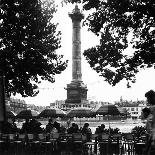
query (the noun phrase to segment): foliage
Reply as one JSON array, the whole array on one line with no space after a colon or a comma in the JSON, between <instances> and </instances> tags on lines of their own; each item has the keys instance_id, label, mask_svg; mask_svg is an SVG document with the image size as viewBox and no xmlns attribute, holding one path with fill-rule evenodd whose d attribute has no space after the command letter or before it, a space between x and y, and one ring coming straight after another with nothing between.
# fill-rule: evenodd
<instances>
[{"instance_id":1,"label":"foliage","mask_svg":"<svg viewBox=\"0 0 155 155\"><path fill-rule=\"evenodd\" d=\"M54 83L54 76L61 73L65 69L67 65L67 61L62 60L63 56L56 54L56 50L60 47L60 37L61 33L56 31L57 24L52 23L53 16L56 11L56 7L53 1L49 2L45 0L43 2L40 0L1 0L0 3L0 40L0 63L1 69L5 76L5 80L6 92L9 95L19 93L24 97L29 96L34 96L38 94L37 84L43 80L47 80Z\"/></svg>"},{"instance_id":2,"label":"foliage","mask_svg":"<svg viewBox=\"0 0 155 155\"><path fill-rule=\"evenodd\" d=\"M142 126L135 126L131 131L132 135L133 133L135 137L139 137L145 133L146 133L146 128Z\"/></svg>"},{"instance_id":3,"label":"foliage","mask_svg":"<svg viewBox=\"0 0 155 155\"><path fill-rule=\"evenodd\" d=\"M155 67L155 5L155 1L153 0L96 0L94 4L93 0L83 0L83 6L84 10L91 12L84 22L84 25L88 27L88 30L99 36L100 40L100 44L94 47L88 49L84 51L84 55L90 66L92 68L101 76L104 77L107 82L113 86L120 82L121 80L126 79L127 81L127 86L130 87L132 82L133 84L136 80L135 76L139 71L139 70L151 67ZM129 50L129 53L126 51Z\"/></svg>"},{"instance_id":4,"label":"foliage","mask_svg":"<svg viewBox=\"0 0 155 155\"><path fill-rule=\"evenodd\" d=\"M81 3L81 0L63 0L60 2L68 4L66 3L73 3L71 4L77 3Z\"/></svg>"}]
</instances>

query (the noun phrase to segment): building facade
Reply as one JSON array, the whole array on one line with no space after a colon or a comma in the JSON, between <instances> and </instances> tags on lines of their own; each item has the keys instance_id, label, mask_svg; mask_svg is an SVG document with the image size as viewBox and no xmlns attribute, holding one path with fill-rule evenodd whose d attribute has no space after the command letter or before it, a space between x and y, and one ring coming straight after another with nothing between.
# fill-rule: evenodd
<instances>
[{"instance_id":1,"label":"building facade","mask_svg":"<svg viewBox=\"0 0 155 155\"><path fill-rule=\"evenodd\" d=\"M27 104L27 109L34 110L40 113L40 112L49 107L50 106L46 107L48 106L37 106L33 104Z\"/></svg>"},{"instance_id":2,"label":"building facade","mask_svg":"<svg viewBox=\"0 0 155 155\"><path fill-rule=\"evenodd\" d=\"M20 111L25 110L27 109L27 105L25 101L23 100L12 98L6 98L5 102L6 104L6 110L15 112L17 115Z\"/></svg>"},{"instance_id":3,"label":"building facade","mask_svg":"<svg viewBox=\"0 0 155 155\"><path fill-rule=\"evenodd\" d=\"M119 102L118 101L116 105L122 108L123 109L125 109L130 115L132 119L137 119L141 118L142 108L143 110L146 106L147 108L146 101L121 101L121 103Z\"/></svg>"},{"instance_id":4,"label":"building facade","mask_svg":"<svg viewBox=\"0 0 155 155\"><path fill-rule=\"evenodd\" d=\"M50 108L57 109L62 109L63 107L64 104L65 106L65 100L56 100L55 102L51 103L50 104Z\"/></svg>"}]
</instances>

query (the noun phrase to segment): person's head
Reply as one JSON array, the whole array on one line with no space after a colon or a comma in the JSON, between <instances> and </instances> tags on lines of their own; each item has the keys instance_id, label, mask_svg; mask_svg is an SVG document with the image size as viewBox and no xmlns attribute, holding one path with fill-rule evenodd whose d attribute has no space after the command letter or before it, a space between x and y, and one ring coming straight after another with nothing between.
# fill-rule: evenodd
<instances>
[{"instance_id":1,"label":"person's head","mask_svg":"<svg viewBox=\"0 0 155 155\"><path fill-rule=\"evenodd\" d=\"M78 124L75 124L76 129L80 128L78 126Z\"/></svg>"},{"instance_id":2,"label":"person's head","mask_svg":"<svg viewBox=\"0 0 155 155\"><path fill-rule=\"evenodd\" d=\"M104 130L105 126L104 124L103 124L101 124L101 128L103 128Z\"/></svg>"},{"instance_id":3,"label":"person's head","mask_svg":"<svg viewBox=\"0 0 155 155\"><path fill-rule=\"evenodd\" d=\"M89 123L85 123L84 126L85 127L87 127L85 128L89 127Z\"/></svg>"},{"instance_id":4,"label":"person's head","mask_svg":"<svg viewBox=\"0 0 155 155\"><path fill-rule=\"evenodd\" d=\"M54 124L55 129L56 128L60 128L60 124L59 123L55 121Z\"/></svg>"},{"instance_id":5,"label":"person's head","mask_svg":"<svg viewBox=\"0 0 155 155\"><path fill-rule=\"evenodd\" d=\"M149 108L145 107L146 108L142 109L142 119L146 119L149 115L151 112Z\"/></svg>"},{"instance_id":6,"label":"person's head","mask_svg":"<svg viewBox=\"0 0 155 155\"><path fill-rule=\"evenodd\" d=\"M147 101L149 105L155 105L155 92L152 90L149 91L145 93L145 97L147 98Z\"/></svg>"},{"instance_id":7,"label":"person's head","mask_svg":"<svg viewBox=\"0 0 155 155\"><path fill-rule=\"evenodd\" d=\"M72 123L72 127L76 127L76 124L74 123Z\"/></svg>"}]
</instances>

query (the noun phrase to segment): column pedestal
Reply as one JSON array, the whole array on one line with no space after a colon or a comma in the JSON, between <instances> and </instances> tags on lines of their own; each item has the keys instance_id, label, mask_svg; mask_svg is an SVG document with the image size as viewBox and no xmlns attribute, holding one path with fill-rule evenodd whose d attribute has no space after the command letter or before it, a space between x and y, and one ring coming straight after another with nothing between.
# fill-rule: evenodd
<instances>
[{"instance_id":1,"label":"column pedestal","mask_svg":"<svg viewBox=\"0 0 155 155\"><path fill-rule=\"evenodd\" d=\"M81 81L73 81L69 84L67 84L67 89L66 87L67 93L67 100L64 102L70 104L70 103L73 104L71 103L76 104L85 104L83 103L87 102L87 90L88 90L85 84Z\"/></svg>"}]
</instances>

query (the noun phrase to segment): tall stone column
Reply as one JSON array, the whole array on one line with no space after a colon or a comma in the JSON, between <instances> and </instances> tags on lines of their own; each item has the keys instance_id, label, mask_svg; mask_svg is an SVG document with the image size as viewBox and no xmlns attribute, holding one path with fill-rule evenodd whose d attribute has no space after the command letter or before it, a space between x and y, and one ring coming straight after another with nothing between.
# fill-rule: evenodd
<instances>
[{"instance_id":1,"label":"tall stone column","mask_svg":"<svg viewBox=\"0 0 155 155\"><path fill-rule=\"evenodd\" d=\"M76 5L72 12L72 13L69 14L69 16L72 20L72 80L70 84L67 84L67 89L66 87L67 93L67 100L65 101L70 107L74 106L76 107L82 105L87 102L87 86L83 83L82 78L81 60L81 21L84 17L84 16L80 11L80 10L77 5Z\"/></svg>"},{"instance_id":2,"label":"tall stone column","mask_svg":"<svg viewBox=\"0 0 155 155\"><path fill-rule=\"evenodd\" d=\"M72 34L72 81L82 81L81 60L81 21L84 17L84 16L80 11L80 10L76 4L75 8L71 14L68 15L71 17L72 21L72 27L73 25Z\"/></svg>"}]
</instances>

